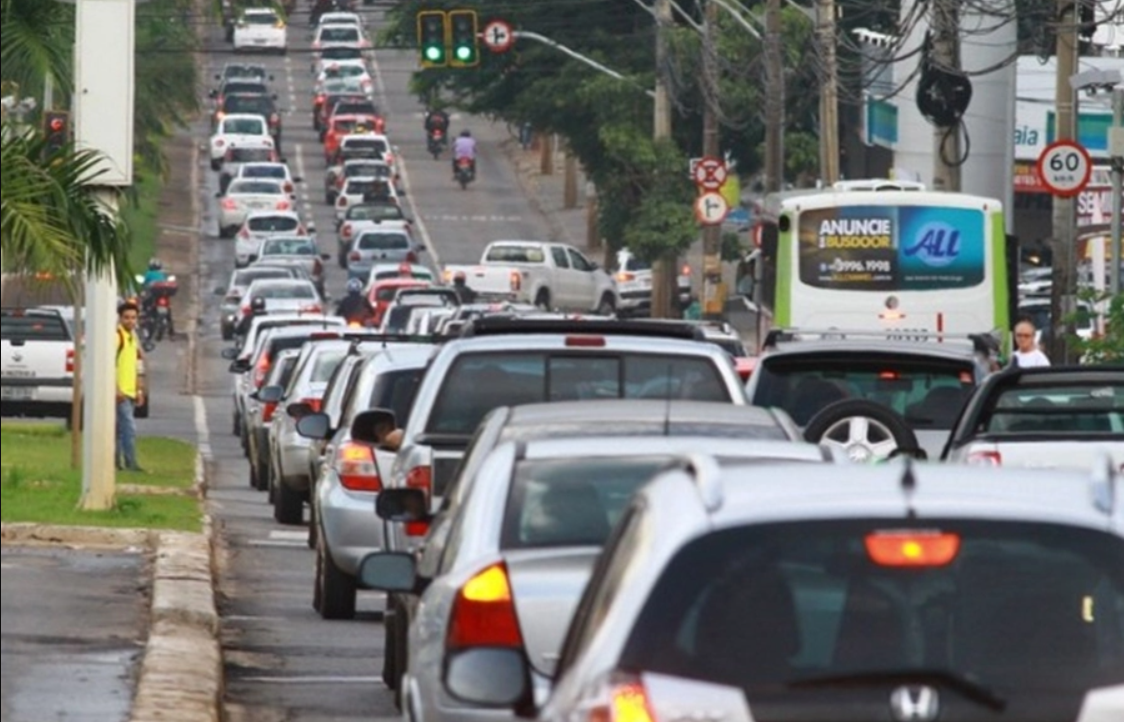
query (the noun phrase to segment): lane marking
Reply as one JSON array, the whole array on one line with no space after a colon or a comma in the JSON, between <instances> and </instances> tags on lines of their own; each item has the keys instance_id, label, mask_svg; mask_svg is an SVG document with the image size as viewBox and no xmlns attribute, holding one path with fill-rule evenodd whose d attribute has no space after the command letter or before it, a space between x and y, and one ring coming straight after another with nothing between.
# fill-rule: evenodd
<instances>
[{"instance_id":1,"label":"lane marking","mask_svg":"<svg viewBox=\"0 0 1124 722\"><path fill-rule=\"evenodd\" d=\"M371 684L386 686L381 677L369 676L319 676L297 677L275 677L261 676L259 677L246 677L236 680L242 682L269 684ZM400 718L393 718L399 721Z\"/></svg>"},{"instance_id":2,"label":"lane marking","mask_svg":"<svg viewBox=\"0 0 1124 722\"><path fill-rule=\"evenodd\" d=\"M197 444L200 454L205 461L209 462L213 460L213 452L210 441L210 435L206 412L206 407L204 397L198 395L193 396L194 410L194 421L197 438Z\"/></svg>"},{"instance_id":3,"label":"lane marking","mask_svg":"<svg viewBox=\"0 0 1124 722\"><path fill-rule=\"evenodd\" d=\"M0 570L7 569L12 569L16 568L17 565L8 563L0 563Z\"/></svg>"},{"instance_id":4,"label":"lane marking","mask_svg":"<svg viewBox=\"0 0 1124 722\"><path fill-rule=\"evenodd\" d=\"M248 546L258 547L281 548L307 548L307 542L302 542L286 540L277 540L254 539L245 541Z\"/></svg>"},{"instance_id":5,"label":"lane marking","mask_svg":"<svg viewBox=\"0 0 1124 722\"><path fill-rule=\"evenodd\" d=\"M439 271L441 267L440 257L430 235L424 220L417 206L406 163L400 151L396 148L395 149L403 185L406 191L406 199L412 213L414 221L427 253L435 268ZM385 85L376 54L372 53L370 61L380 108L389 109L388 98Z\"/></svg>"},{"instance_id":6,"label":"lane marking","mask_svg":"<svg viewBox=\"0 0 1124 722\"><path fill-rule=\"evenodd\" d=\"M235 615L227 615L222 617L223 622L247 622L251 621L256 622L288 622L292 621L289 617L275 616Z\"/></svg>"},{"instance_id":7,"label":"lane marking","mask_svg":"<svg viewBox=\"0 0 1124 722\"><path fill-rule=\"evenodd\" d=\"M467 222L490 223L507 223L520 222L525 219L519 215L510 216L490 215L492 216L475 215L471 216L463 215L457 215L440 214L428 216L429 222L445 222L458 223Z\"/></svg>"},{"instance_id":8,"label":"lane marking","mask_svg":"<svg viewBox=\"0 0 1124 722\"><path fill-rule=\"evenodd\" d=\"M270 532L269 537L270 539L279 540L287 540L306 541L308 536L308 531L275 530Z\"/></svg>"}]
</instances>

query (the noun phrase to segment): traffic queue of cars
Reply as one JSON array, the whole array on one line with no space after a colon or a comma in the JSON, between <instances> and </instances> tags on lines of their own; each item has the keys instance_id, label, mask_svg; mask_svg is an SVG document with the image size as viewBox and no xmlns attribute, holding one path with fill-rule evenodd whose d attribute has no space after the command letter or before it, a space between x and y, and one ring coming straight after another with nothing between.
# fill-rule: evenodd
<instances>
[{"instance_id":1,"label":"traffic queue of cars","mask_svg":"<svg viewBox=\"0 0 1124 722\"><path fill-rule=\"evenodd\" d=\"M386 592L384 678L407 720L597 720L605 722L828 720L849 719L1110 722L1124 718L1124 369L994 369L994 347L983 338L941 338L939 343L783 328L768 335L763 355L751 360L736 333L722 324L619 319L634 309L617 284L637 277L614 278L569 246L539 241L497 240L476 265L430 270L398 201L400 162L373 104L347 118L366 90L361 47L327 45L334 34L322 32L313 123L325 139L325 199L338 210L337 264L362 283L375 310L374 327L356 327L329 312L309 266L274 261L312 234L295 208L282 208L285 179L233 178L282 186L242 220L247 239L224 295L223 319L233 383L231 427L249 460L247 484L265 493L278 524L306 528L315 563L308 599L324 620L354 619L365 589ZM282 232L246 227L255 212L290 219ZM462 273L477 297L471 303L449 283ZM267 310L251 314L250 299L262 296Z\"/></svg>"}]
</instances>

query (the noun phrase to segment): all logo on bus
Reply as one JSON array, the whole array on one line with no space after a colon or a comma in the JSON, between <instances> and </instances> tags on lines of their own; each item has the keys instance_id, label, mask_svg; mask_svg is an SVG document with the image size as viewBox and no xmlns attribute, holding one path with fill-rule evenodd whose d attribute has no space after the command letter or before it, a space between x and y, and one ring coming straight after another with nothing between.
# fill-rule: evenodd
<instances>
[{"instance_id":1,"label":"all logo on bus","mask_svg":"<svg viewBox=\"0 0 1124 722\"><path fill-rule=\"evenodd\" d=\"M922 227L915 242L904 249L905 255L909 257L915 257L930 267L942 268L950 265L955 262L960 253L960 231L946 223L938 222L931 222Z\"/></svg>"}]
</instances>

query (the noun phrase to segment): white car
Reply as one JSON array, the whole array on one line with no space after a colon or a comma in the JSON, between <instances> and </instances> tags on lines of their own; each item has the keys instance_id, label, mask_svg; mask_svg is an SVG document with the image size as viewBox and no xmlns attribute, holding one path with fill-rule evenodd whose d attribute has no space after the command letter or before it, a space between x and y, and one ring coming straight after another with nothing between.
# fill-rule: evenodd
<instances>
[{"instance_id":1,"label":"white car","mask_svg":"<svg viewBox=\"0 0 1124 722\"><path fill-rule=\"evenodd\" d=\"M268 123L263 116L252 114L232 114L224 117L219 121L215 132L210 139L210 160L212 170L217 171L221 169L228 150L234 147L243 148L262 148L275 149L275 144L270 132Z\"/></svg>"},{"instance_id":2,"label":"white car","mask_svg":"<svg viewBox=\"0 0 1124 722\"><path fill-rule=\"evenodd\" d=\"M301 177L293 176L289 167L285 163L277 162L251 162L240 165L232 180L251 179L271 180L279 182L284 190L292 199L297 195L295 185L304 181Z\"/></svg>"},{"instance_id":3,"label":"white car","mask_svg":"<svg viewBox=\"0 0 1124 722\"><path fill-rule=\"evenodd\" d=\"M362 19L359 14L352 12L328 12L321 15L318 23L318 27L322 26L337 25L352 25L362 29L363 25Z\"/></svg>"},{"instance_id":4,"label":"white car","mask_svg":"<svg viewBox=\"0 0 1124 722\"><path fill-rule=\"evenodd\" d=\"M283 53L287 52L288 39L286 23L273 8L247 8L233 30L233 45L235 51L259 50Z\"/></svg>"},{"instance_id":5,"label":"white car","mask_svg":"<svg viewBox=\"0 0 1124 722\"><path fill-rule=\"evenodd\" d=\"M296 212L279 210L277 211L262 211L250 213L236 236L235 255L236 266L240 268L249 264L257 253L261 242L269 238L281 236L307 236L311 234L311 227L306 227Z\"/></svg>"},{"instance_id":6,"label":"white car","mask_svg":"<svg viewBox=\"0 0 1124 722\"><path fill-rule=\"evenodd\" d=\"M219 227L220 237L227 238L233 237L243 225L251 213L257 211L290 211L294 203L280 181L272 179L249 179L233 180L219 202Z\"/></svg>"},{"instance_id":7,"label":"white car","mask_svg":"<svg viewBox=\"0 0 1124 722\"><path fill-rule=\"evenodd\" d=\"M243 297L243 305L240 309L234 327L239 325L246 314L250 312L252 301L256 298L264 298L266 314L323 315L323 301L312 281L297 279L263 279L252 282Z\"/></svg>"},{"instance_id":8,"label":"white car","mask_svg":"<svg viewBox=\"0 0 1124 722\"><path fill-rule=\"evenodd\" d=\"M401 205L394 183L385 178L354 176L346 178L336 197L335 206L336 221L342 224L348 208L352 205L363 203L368 193L376 193L379 187L385 188L390 200Z\"/></svg>"},{"instance_id":9,"label":"white car","mask_svg":"<svg viewBox=\"0 0 1124 722\"><path fill-rule=\"evenodd\" d=\"M314 95L330 92L340 92L350 87L356 88L356 93L361 93L370 97L373 93L373 79L365 61L333 61L323 67L317 75L314 90Z\"/></svg>"},{"instance_id":10,"label":"white car","mask_svg":"<svg viewBox=\"0 0 1124 722\"><path fill-rule=\"evenodd\" d=\"M363 49L370 49L370 42L366 37L361 28L353 24L322 24L317 27L312 46L314 52L329 47L353 47Z\"/></svg>"}]
</instances>

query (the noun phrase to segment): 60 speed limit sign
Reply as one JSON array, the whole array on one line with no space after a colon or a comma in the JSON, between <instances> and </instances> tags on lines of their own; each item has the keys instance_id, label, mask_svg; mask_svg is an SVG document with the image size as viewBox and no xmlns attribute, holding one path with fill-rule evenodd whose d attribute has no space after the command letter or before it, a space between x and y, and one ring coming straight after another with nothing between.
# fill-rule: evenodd
<instances>
[{"instance_id":1,"label":"60 speed limit sign","mask_svg":"<svg viewBox=\"0 0 1124 722\"><path fill-rule=\"evenodd\" d=\"M1085 148L1075 141L1069 140L1059 140L1046 147L1039 157L1037 167L1039 177L1053 195L1067 197L1079 194L1089 183L1092 171L1092 160Z\"/></svg>"}]
</instances>

